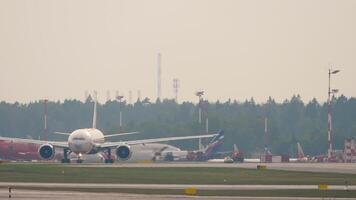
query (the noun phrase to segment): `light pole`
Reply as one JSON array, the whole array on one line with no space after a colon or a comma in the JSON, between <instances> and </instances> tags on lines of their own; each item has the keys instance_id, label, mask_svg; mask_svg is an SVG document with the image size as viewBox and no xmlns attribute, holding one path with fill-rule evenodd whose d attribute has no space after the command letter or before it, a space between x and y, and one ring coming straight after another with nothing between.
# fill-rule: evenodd
<instances>
[{"instance_id":1,"label":"light pole","mask_svg":"<svg viewBox=\"0 0 356 200\"><path fill-rule=\"evenodd\" d=\"M119 132L123 131L122 130L122 113L121 106L122 100L124 96L117 96L116 98L119 102Z\"/></svg>"},{"instance_id":2,"label":"light pole","mask_svg":"<svg viewBox=\"0 0 356 200\"><path fill-rule=\"evenodd\" d=\"M204 91L198 91L194 94L196 94L196 97L197 95L199 99L198 106L199 112L198 110L199 114L199 125L201 125L201 116L202 118L201 114L202 116L201 106L202 100L203 102L202 96L204 95Z\"/></svg>"},{"instance_id":3,"label":"light pole","mask_svg":"<svg viewBox=\"0 0 356 200\"><path fill-rule=\"evenodd\" d=\"M329 69L328 72L328 142L329 146L328 151L328 160L331 160L332 156L332 138L333 134L332 121L332 102L331 95L333 95L337 93L339 91L336 89L331 89L331 75L340 72L340 70L335 70Z\"/></svg>"},{"instance_id":4,"label":"light pole","mask_svg":"<svg viewBox=\"0 0 356 200\"><path fill-rule=\"evenodd\" d=\"M48 136L47 121L47 107L48 99L43 99L42 101L44 104L44 131L43 138L40 139L47 140L48 140Z\"/></svg>"},{"instance_id":5,"label":"light pole","mask_svg":"<svg viewBox=\"0 0 356 200\"><path fill-rule=\"evenodd\" d=\"M204 91L198 91L195 93L199 100L198 105L198 109L199 119L198 118L199 122L198 120L199 124L199 129L201 128L202 112L201 105L203 100L202 96L204 95ZM202 150L203 148L202 141L200 137L199 139L199 150Z\"/></svg>"}]
</instances>

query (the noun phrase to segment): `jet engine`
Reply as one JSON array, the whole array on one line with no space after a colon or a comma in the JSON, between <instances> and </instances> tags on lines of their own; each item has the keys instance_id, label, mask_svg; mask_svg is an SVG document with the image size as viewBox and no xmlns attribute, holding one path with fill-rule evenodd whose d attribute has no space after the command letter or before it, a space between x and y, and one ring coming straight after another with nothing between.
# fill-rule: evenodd
<instances>
[{"instance_id":1,"label":"jet engine","mask_svg":"<svg viewBox=\"0 0 356 200\"><path fill-rule=\"evenodd\" d=\"M119 145L116 149L116 151L117 159L123 161L127 160L131 157L132 151L131 151L129 146L124 144L125 145Z\"/></svg>"},{"instance_id":2,"label":"jet engine","mask_svg":"<svg viewBox=\"0 0 356 200\"><path fill-rule=\"evenodd\" d=\"M55 150L53 146L49 144L44 144L39 147L39 151L38 151L41 158L44 159L49 160L53 158L55 154Z\"/></svg>"}]
</instances>

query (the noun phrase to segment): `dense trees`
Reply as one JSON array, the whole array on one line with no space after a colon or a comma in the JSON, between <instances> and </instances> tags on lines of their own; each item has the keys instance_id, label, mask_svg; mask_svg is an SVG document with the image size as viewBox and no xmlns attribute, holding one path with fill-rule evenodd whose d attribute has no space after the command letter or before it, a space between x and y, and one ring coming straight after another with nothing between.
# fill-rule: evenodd
<instances>
[{"instance_id":1,"label":"dense trees","mask_svg":"<svg viewBox=\"0 0 356 200\"><path fill-rule=\"evenodd\" d=\"M98 105L98 128L107 133L115 133L119 131L119 111L122 110L123 116L124 131L139 131L143 134L116 139L131 139L161 137L177 135L186 135L194 133L202 133L205 129L205 118L209 117L209 130L215 130L224 129L226 137L225 149L230 150L235 142L243 152L249 154L263 150L264 116L268 117L269 134L270 134L269 142L273 153L281 153L296 154L296 142L301 142L305 152L312 155L325 153L327 148L327 103L320 104L314 99L305 104L298 95L281 103L276 103L271 97L264 103L258 104L252 99L241 102L228 100L227 102L203 102L203 125L198 125L198 117L197 106L189 101L177 104L172 100L167 99L150 103L148 99L129 105L125 102L119 103L115 101L109 101L102 105ZM38 102L26 104L0 102L0 135L5 136L38 138L39 135L43 135L43 117L44 107L42 103ZM48 102L48 128L50 133L55 131L70 132L78 128L91 127L93 107L93 102L89 99L85 102L74 100L66 100L62 102ZM334 128L334 135L335 147L341 149L345 138L356 136L356 99L341 96L333 100ZM187 149L197 149L197 141L173 143ZM66 139L65 136L50 134L50 139Z\"/></svg>"}]
</instances>

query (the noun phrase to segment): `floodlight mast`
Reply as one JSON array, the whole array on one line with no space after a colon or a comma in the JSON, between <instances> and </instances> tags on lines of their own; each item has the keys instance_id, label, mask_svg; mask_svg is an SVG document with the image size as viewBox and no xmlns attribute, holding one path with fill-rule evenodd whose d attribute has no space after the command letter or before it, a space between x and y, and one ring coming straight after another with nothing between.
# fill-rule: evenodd
<instances>
[{"instance_id":1,"label":"floodlight mast","mask_svg":"<svg viewBox=\"0 0 356 200\"><path fill-rule=\"evenodd\" d=\"M202 96L204 95L204 91L198 91L194 94L196 94L197 97L198 95L199 103L198 101L199 116L199 125L201 125L202 116L200 115L202 115L201 106L203 100Z\"/></svg>"},{"instance_id":2,"label":"floodlight mast","mask_svg":"<svg viewBox=\"0 0 356 200\"><path fill-rule=\"evenodd\" d=\"M331 67L328 71L328 109L328 145L329 143L328 152L328 160L330 161L332 158L332 148L333 150L332 143L333 132L332 121L332 99L331 95L334 96L338 91L338 89L331 89L331 76L332 74L336 74L341 71L339 70L332 70Z\"/></svg>"},{"instance_id":3,"label":"floodlight mast","mask_svg":"<svg viewBox=\"0 0 356 200\"><path fill-rule=\"evenodd\" d=\"M122 100L124 96L121 95L120 97L120 95L115 98L119 101L119 111L120 109L119 114L119 130L121 133L122 129L122 113L121 106Z\"/></svg>"},{"instance_id":4,"label":"floodlight mast","mask_svg":"<svg viewBox=\"0 0 356 200\"><path fill-rule=\"evenodd\" d=\"M204 95L204 91L198 91L194 94L198 97L199 102L198 100L198 108L199 120L198 118L199 127L201 127L202 119L202 110L201 105L203 100L202 96ZM202 150L203 147L201 138L199 138L199 150Z\"/></svg>"}]
</instances>

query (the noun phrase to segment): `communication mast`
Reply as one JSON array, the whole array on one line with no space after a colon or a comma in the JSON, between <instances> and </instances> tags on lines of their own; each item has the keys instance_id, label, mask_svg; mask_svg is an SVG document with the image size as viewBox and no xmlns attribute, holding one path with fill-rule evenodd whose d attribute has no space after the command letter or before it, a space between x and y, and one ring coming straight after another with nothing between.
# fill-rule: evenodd
<instances>
[{"instance_id":1,"label":"communication mast","mask_svg":"<svg viewBox=\"0 0 356 200\"><path fill-rule=\"evenodd\" d=\"M180 86L179 83L179 79L175 78L174 80L173 78L173 84L174 98L176 103L178 103L178 90Z\"/></svg>"},{"instance_id":2,"label":"communication mast","mask_svg":"<svg viewBox=\"0 0 356 200\"><path fill-rule=\"evenodd\" d=\"M119 95L119 91L117 89L115 92L115 99L117 99Z\"/></svg>"},{"instance_id":3,"label":"communication mast","mask_svg":"<svg viewBox=\"0 0 356 200\"><path fill-rule=\"evenodd\" d=\"M111 100L111 97L110 92L111 91L107 90L106 95L106 100L107 102Z\"/></svg>"},{"instance_id":4,"label":"communication mast","mask_svg":"<svg viewBox=\"0 0 356 200\"><path fill-rule=\"evenodd\" d=\"M161 53L158 53L157 60L157 99L160 100L161 100Z\"/></svg>"},{"instance_id":5,"label":"communication mast","mask_svg":"<svg viewBox=\"0 0 356 200\"><path fill-rule=\"evenodd\" d=\"M119 111L120 109L119 114L119 130L121 133L122 129L122 110L121 103L122 105L122 100L124 96L121 95L120 97L119 95L115 98L118 100L119 104Z\"/></svg>"},{"instance_id":6,"label":"communication mast","mask_svg":"<svg viewBox=\"0 0 356 200\"><path fill-rule=\"evenodd\" d=\"M45 99L41 101L44 103L44 131L43 138L41 139L45 140L48 140L48 134L47 119L47 107L48 99Z\"/></svg>"},{"instance_id":7,"label":"communication mast","mask_svg":"<svg viewBox=\"0 0 356 200\"><path fill-rule=\"evenodd\" d=\"M87 98L88 100L89 94L88 90L85 90L84 95L84 102L86 102Z\"/></svg>"},{"instance_id":8,"label":"communication mast","mask_svg":"<svg viewBox=\"0 0 356 200\"><path fill-rule=\"evenodd\" d=\"M129 104L132 104L132 91L130 89L129 94Z\"/></svg>"},{"instance_id":9,"label":"communication mast","mask_svg":"<svg viewBox=\"0 0 356 200\"><path fill-rule=\"evenodd\" d=\"M268 148L269 139L268 132L268 126L267 128L268 124L268 119L266 116L264 119L264 139L265 153L267 156Z\"/></svg>"},{"instance_id":10,"label":"communication mast","mask_svg":"<svg viewBox=\"0 0 356 200\"><path fill-rule=\"evenodd\" d=\"M139 89L137 92L137 100L140 101L141 101L141 91Z\"/></svg>"}]
</instances>

